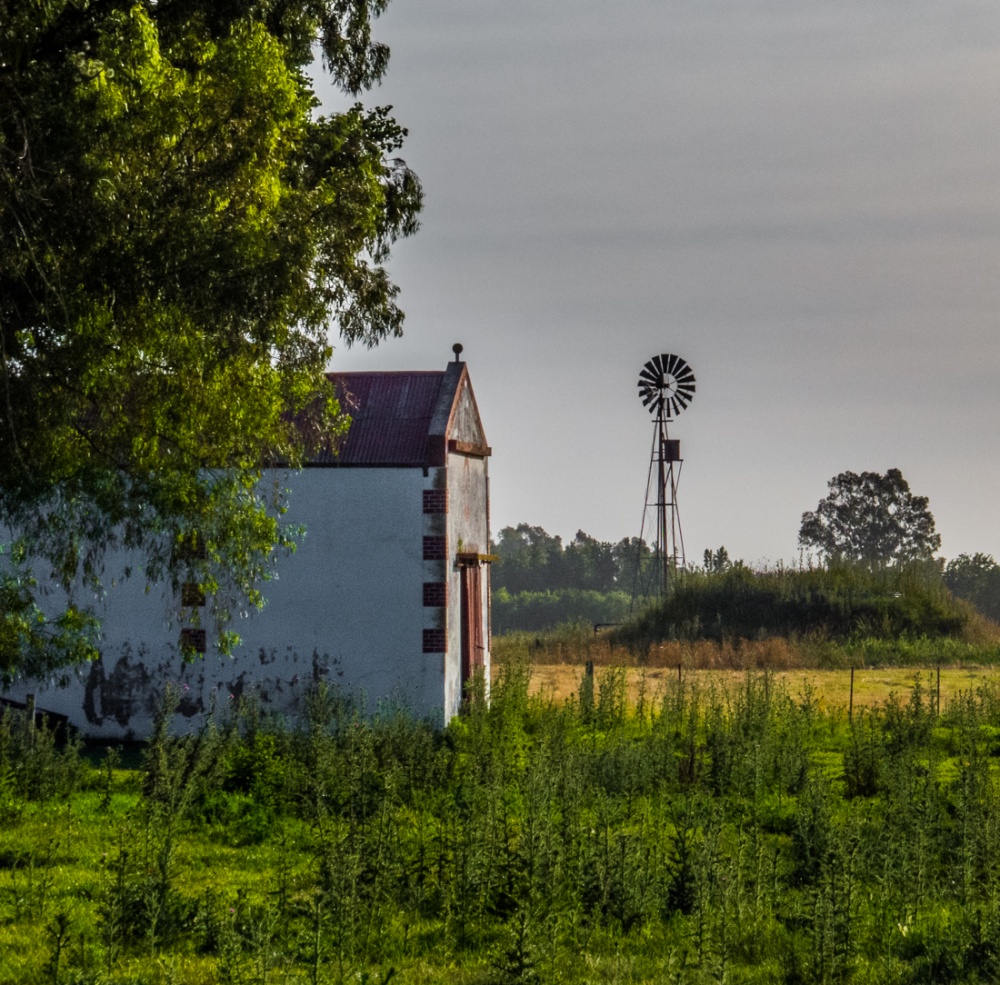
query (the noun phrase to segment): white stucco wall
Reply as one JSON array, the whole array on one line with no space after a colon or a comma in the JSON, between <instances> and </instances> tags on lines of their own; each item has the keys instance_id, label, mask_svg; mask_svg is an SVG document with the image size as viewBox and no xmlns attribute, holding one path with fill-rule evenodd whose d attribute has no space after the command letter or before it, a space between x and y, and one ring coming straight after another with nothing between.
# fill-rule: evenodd
<instances>
[{"instance_id":1,"label":"white stucco wall","mask_svg":"<svg viewBox=\"0 0 1000 985\"><path fill-rule=\"evenodd\" d=\"M160 589L146 594L140 577L110 589L99 611L103 620L102 661L71 670L44 681L20 681L6 693L17 701L34 692L38 708L63 714L89 735L109 737L147 734L164 688L172 680L180 689L182 701L174 726L178 731L198 725L213 706L224 705L250 688L257 691L265 707L293 715L300 709L302 694L313 680L326 679L365 694L369 709L380 701L396 701L440 721L457 711L461 688L451 681L460 671L460 640L443 655L422 653L423 628L440 627L444 610L423 607L423 582L445 580L450 562L423 560L423 536L447 533L451 558L460 536L468 543L476 535L468 521L423 514L422 492L445 482L444 469L396 468L311 468L290 476L289 522L306 525L307 533L296 554L277 561L277 578L264 586L267 608L233 624L243 641L231 659L212 652L185 665L179 653L178 601ZM467 466L457 463L455 478L464 485L452 501L466 503ZM457 634L457 618L448 620L449 635ZM458 600L459 590L453 573L451 598Z\"/></svg>"},{"instance_id":2,"label":"white stucco wall","mask_svg":"<svg viewBox=\"0 0 1000 985\"><path fill-rule=\"evenodd\" d=\"M440 655L422 654L422 630L427 623L421 588L430 562L423 561L423 538L427 524L422 509L422 491L434 485L433 469L426 479L421 469L316 469L308 469L293 477L290 518L306 525L306 537L295 555L280 562L277 579L266 587L268 606L235 627L246 640L236 656L257 659L263 666L304 657L318 663L316 672L365 692L370 703L386 699L401 701L420 714L442 715L443 670Z\"/></svg>"}]
</instances>

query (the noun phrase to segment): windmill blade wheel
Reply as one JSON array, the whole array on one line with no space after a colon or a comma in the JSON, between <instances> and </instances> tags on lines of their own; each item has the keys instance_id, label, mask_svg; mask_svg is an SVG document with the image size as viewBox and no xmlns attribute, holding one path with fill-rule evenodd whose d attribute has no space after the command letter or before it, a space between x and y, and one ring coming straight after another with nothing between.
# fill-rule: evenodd
<instances>
[{"instance_id":1,"label":"windmill blade wheel","mask_svg":"<svg viewBox=\"0 0 1000 985\"><path fill-rule=\"evenodd\" d=\"M693 371L683 358L674 354L659 354L652 357L640 371L638 383L639 395L643 404L652 414L657 415L664 412L672 418L689 405L693 398L696 388L696 381Z\"/></svg>"}]
</instances>

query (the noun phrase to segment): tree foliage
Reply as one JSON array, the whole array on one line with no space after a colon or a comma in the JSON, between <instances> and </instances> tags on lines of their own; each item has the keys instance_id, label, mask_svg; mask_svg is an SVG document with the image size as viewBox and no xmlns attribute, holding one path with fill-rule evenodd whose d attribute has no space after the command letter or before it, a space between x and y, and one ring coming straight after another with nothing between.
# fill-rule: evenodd
<instances>
[{"instance_id":1,"label":"tree foliage","mask_svg":"<svg viewBox=\"0 0 1000 985\"><path fill-rule=\"evenodd\" d=\"M625 622L636 608L645 604L645 599L634 600L628 591L601 591L567 588L545 591L523 591L511 594L505 587L491 592L491 620L493 634L500 634L519 631L535 633L549 631L568 624L586 627L588 633L593 625L610 625Z\"/></svg>"},{"instance_id":2,"label":"tree foliage","mask_svg":"<svg viewBox=\"0 0 1000 985\"><path fill-rule=\"evenodd\" d=\"M814 512L803 513L798 542L804 547L817 550L828 559L875 567L930 560L940 546L941 538L935 531L935 522L926 497L914 496L900 470L891 468L885 475L874 472L855 473L847 471L837 475L828 482L829 492Z\"/></svg>"},{"instance_id":3,"label":"tree foliage","mask_svg":"<svg viewBox=\"0 0 1000 985\"><path fill-rule=\"evenodd\" d=\"M524 523L500 529L491 550L500 557L491 572L493 627L499 633L521 630L532 632L544 631L566 623L615 623L623 621L637 605L641 606L655 560L649 546L640 538L626 538L616 543L600 541L579 529L571 543L564 545L561 537L550 534L539 526Z\"/></svg>"},{"instance_id":4,"label":"tree foliage","mask_svg":"<svg viewBox=\"0 0 1000 985\"><path fill-rule=\"evenodd\" d=\"M523 523L515 527L506 527L500 530L492 549L501 559L492 572L493 589L504 589L514 594L522 592L545 592L564 589L603 592L619 591L632 592L638 565L643 573L652 562L652 553L646 543L636 538L626 538L617 543L599 541L580 529L572 542L564 546L561 537L547 533L543 528Z\"/></svg>"},{"instance_id":5,"label":"tree foliage","mask_svg":"<svg viewBox=\"0 0 1000 985\"><path fill-rule=\"evenodd\" d=\"M383 77L389 52L371 38L371 22L387 4L382 0L0 0L0 456L0 518L21 536L17 550L56 575L61 584L98 588L109 547L132 551L142 578L200 582L224 620L233 604L257 604L274 545L291 545L291 533L280 524L281 490L261 486L263 462L295 463L344 424L323 372L331 353L330 332L365 346L400 332L403 316L383 265L393 241L414 231L421 200L420 183L396 154L405 133L386 109L356 105L322 118L309 77L315 50L341 91L355 97ZM0 670L20 660L16 646L0 655ZM17 584L32 597L29 574Z\"/></svg>"},{"instance_id":6,"label":"tree foliage","mask_svg":"<svg viewBox=\"0 0 1000 985\"><path fill-rule=\"evenodd\" d=\"M971 603L983 614L1000 623L1000 566L991 555L977 553L973 555L963 554L947 563L944 572L944 582L954 595Z\"/></svg>"},{"instance_id":7,"label":"tree foliage","mask_svg":"<svg viewBox=\"0 0 1000 985\"><path fill-rule=\"evenodd\" d=\"M703 556L703 567L706 572L713 573L720 573L730 569L734 565L725 546L720 546L717 550L705 549ZM743 561L737 561L736 566L742 566Z\"/></svg>"}]
</instances>

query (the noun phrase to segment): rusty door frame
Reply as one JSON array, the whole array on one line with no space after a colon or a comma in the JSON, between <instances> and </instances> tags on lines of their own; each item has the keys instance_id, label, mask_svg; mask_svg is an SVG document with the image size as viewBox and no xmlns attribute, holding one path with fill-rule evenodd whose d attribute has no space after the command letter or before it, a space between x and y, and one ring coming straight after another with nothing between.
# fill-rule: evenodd
<instances>
[{"instance_id":1,"label":"rusty door frame","mask_svg":"<svg viewBox=\"0 0 1000 985\"><path fill-rule=\"evenodd\" d=\"M467 560L460 563L460 598L461 682L463 691L477 669L485 669L486 635L484 624L482 562L477 559L476 561Z\"/></svg>"}]
</instances>

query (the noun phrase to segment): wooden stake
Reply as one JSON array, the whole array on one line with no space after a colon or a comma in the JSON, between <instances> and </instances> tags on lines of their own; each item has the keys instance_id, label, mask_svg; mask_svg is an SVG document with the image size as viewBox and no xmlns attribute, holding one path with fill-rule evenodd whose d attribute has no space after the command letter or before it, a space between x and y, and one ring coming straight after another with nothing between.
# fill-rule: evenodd
<instances>
[{"instance_id":1,"label":"wooden stake","mask_svg":"<svg viewBox=\"0 0 1000 985\"><path fill-rule=\"evenodd\" d=\"M29 741L32 745L34 741L35 723L36 711L35 696L32 692L26 695L26 700L29 735Z\"/></svg>"},{"instance_id":2,"label":"wooden stake","mask_svg":"<svg viewBox=\"0 0 1000 985\"><path fill-rule=\"evenodd\" d=\"M850 671L850 680L849 703L849 721L853 721L853 703L854 681L855 669L852 664Z\"/></svg>"}]
</instances>

